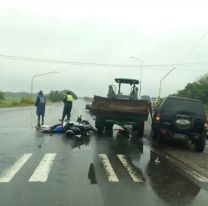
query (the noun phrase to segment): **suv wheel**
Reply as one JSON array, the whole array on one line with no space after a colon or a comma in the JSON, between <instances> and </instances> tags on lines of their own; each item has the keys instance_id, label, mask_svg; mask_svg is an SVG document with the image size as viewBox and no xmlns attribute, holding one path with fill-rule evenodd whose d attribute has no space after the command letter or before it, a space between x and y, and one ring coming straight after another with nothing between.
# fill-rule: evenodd
<instances>
[{"instance_id":1,"label":"suv wheel","mask_svg":"<svg viewBox=\"0 0 208 206\"><path fill-rule=\"evenodd\" d=\"M105 129L108 131L112 131L113 127L113 123L105 123Z\"/></svg>"},{"instance_id":2,"label":"suv wheel","mask_svg":"<svg viewBox=\"0 0 208 206\"><path fill-rule=\"evenodd\" d=\"M144 136L144 122L140 123L139 123L135 125L132 125L132 128L133 132L137 132L138 137L141 138Z\"/></svg>"},{"instance_id":3,"label":"suv wheel","mask_svg":"<svg viewBox=\"0 0 208 206\"><path fill-rule=\"evenodd\" d=\"M103 134L104 128L104 122L100 121L97 121L96 119L95 126L97 129L97 133L99 134Z\"/></svg>"},{"instance_id":4,"label":"suv wheel","mask_svg":"<svg viewBox=\"0 0 208 206\"><path fill-rule=\"evenodd\" d=\"M195 142L195 150L198 152L203 152L205 148L206 142L206 134L202 134L200 139L199 140Z\"/></svg>"},{"instance_id":5,"label":"suv wheel","mask_svg":"<svg viewBox=\"0 0 208 206\"><path fill-rule=\"evenodd\" d=\"M152 139L156 140L158 136L157 132L152 129L151 131L151 135Z\"/></svg>"}]
</instances>

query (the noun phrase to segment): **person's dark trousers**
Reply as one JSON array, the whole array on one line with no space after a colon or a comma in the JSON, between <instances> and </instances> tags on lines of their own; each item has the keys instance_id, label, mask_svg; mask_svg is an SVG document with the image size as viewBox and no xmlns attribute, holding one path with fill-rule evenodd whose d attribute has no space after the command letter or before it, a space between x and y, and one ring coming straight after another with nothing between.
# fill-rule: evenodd
<instances>
[{"instance_id":1,"label":"person's dark trousers","mask_svg":"<svg viewBox=\"0 0 208 206\"><path fill-rule=\"evenodd\" d=\"M44 116L42 115L38 115L38 124L36 125L40 126L40 116L41 118L42 122L41 120L41 125L45 124L44 123Z\"/></svg>"},{"instance_id":2,"label":"person's dark trousers","mask_svg":"<svg viewBox=\"0 0 208 206\"><path fill-rule=\"evenodd\" d=\"M67 120L70 121L71 113L71 108L68 108L67 113Z\"/></svg>"},{"instance_id":3,"label":"person's dark trousers","mask_svg":"<svg viewBox=\"0 0 208 206\"><path fill-rule=\"evenodd\" d=\"M70 106L65 106L63 111L62 120L63 123L64 119L66 115L67 117L68 122L70 120L71 112L72 107Z\"/></svg>"}]
</instances>

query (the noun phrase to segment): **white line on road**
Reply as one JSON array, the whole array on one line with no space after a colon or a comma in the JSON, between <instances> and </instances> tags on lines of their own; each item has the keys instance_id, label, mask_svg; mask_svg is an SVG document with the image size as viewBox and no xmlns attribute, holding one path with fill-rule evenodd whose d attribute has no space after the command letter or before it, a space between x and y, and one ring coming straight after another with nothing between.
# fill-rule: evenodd
<instances>
[{"instance_id":1,"label":"white line on road","mask_svg":"<svg viewBox=\"0 0 208 206\"><path fill-rule=\"evenodd\" d=\"M108 180L110 182L117 182L119 181L114 171L108 158L106 154L99 154L99 156L106 171Z\"/></svg>"},{"instance_id":2,"label":"white line on road","mask_svg":"<svg viewBox=\"0 0 208 206\"><path fill-rule=\"evenodd\" d=\"M118 154L117 157L119 158L123 165L126 169L130 175L134 182L143 182L143 178L138 176L136 171L126 158L126 156L122 154Z\"/></svg>"},{"instance_id":3,"label":"white line on road","mask_svg":"<svg viewBox=\"0 0 208 206\"><path fill-rule=\"evenodd\" d=\"M50 172L52 165L55 159L56 155L55 153L47 153L49 154L45 154L43 158L36 169L33 174L29 180L29 182L46 182L48 178L48 176Z\"/></svg>"},{"instance_id":4,"label":"white line on road","mask_svg":"<svg viewBox=\"0 0 208 206\"><path fill-rule=\"evenodd\" d=\"M186 172L186 174L190 175L193 178L200 182L207 183L208 181L208 179L192 169L187 166L183 163L179 162L178 160L173 158L169 156L166 156L167 159L178 166L181 169Z\"/></svg>"},{"instance_id":5,"label":"white line on road","mask_svg":"<svg viewBox=\"0 0 208 206\"><path fill-rule=\"evenodd\" d=\"M197 180L201 182L205 182L203 183L208 182L208 179L194 171L186 170L185 169L186 173L187 173Z\"/></svg>"},{"instance_id":6,"label":"white line on road","mask_svg":"<svg viewBox=\"0 0 208 206\"><path fill-rule=\"evenodd\" d=\"M0 182L3 183L10 182L12 179L16 174L28 160L32 155L32 153L27 153L29 154L25 154L18 159L14 164L5 171L4 171L2 175L0 175Z\"/></svg>"}]
</instances>

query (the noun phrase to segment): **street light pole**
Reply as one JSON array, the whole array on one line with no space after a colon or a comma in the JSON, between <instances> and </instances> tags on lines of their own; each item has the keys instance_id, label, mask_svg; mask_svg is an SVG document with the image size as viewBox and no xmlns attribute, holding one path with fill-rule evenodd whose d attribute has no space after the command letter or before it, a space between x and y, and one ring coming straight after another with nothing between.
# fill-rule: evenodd
<instances>
[{"instance_id":1,"label":"street light pole","mask_svg":"<svg viewBox=\"0 0 208 206\"><path fill-rule=\"evenodd\" d=\"M143 60L139 58L134 57L132 56L133 57L129 57L138 61L140 61L140 66L139 64L140 72L140 88L139 95L141 98L141 94L142 84L141 86L142 80L142 75L143 69L142 71L143 64Z\"/></svg>"},{"instance_id":2,"label":"street light pole","mask_svg":"<svg viewBox=\"0 0 208 206\"><path fill-rule=\"evenodd\" d=\"M161 90L162 82L172 71L176 69L176 67L174 67L170 70L161 78L160 83L159 89L158 102L160 105L160 100Z\"/></svg>"},{"instance_id":3,"label":"street light pole","mask_svg":"<svg viewBox=\"0 0 208 206\"><path fill-rule=\"evenodd\" d=\"M35 78L41 76L47 75L51 74L58 73L57 71L52 71L54 72L50 72L37 74L33 76L32 75L31 84L31 97L33 97L33 83Z\"/></svg>"}]
</instances>

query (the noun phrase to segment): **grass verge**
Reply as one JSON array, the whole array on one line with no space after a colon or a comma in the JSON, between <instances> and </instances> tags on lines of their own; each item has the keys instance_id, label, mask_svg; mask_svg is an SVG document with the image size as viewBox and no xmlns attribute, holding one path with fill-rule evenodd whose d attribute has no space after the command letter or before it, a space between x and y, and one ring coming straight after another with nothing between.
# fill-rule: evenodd
<instances>
[{"instance_id":1,"label":"grass verge","mask_svg":"<svg viewBox=\"0 0 208 206\"><path fill-rule=\"evenodd\" d=\"M34 105L35 100L32 98L27 98L23 97L25 98L5 98L5 99L0 101L0 107L16 107L27 106Z\"/></svg>"}]
</instances>

